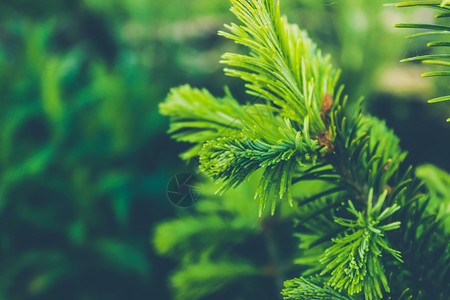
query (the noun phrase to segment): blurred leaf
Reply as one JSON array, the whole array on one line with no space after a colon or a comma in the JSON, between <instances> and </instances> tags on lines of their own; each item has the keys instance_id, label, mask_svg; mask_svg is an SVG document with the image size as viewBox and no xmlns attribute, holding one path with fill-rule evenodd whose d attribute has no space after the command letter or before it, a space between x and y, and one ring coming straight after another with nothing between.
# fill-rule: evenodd
<instances>
[{"instance_id":1,"label":"blurred leaf","mask_svg":"<svg viewBox=\"0 0 450 300\"><path fill-rule=\"evenodd\" d=\"M143 251L134 245L119 240L105 239L99 239L94 243L94 248L105 263L121 272L131 272L136 273L142 277L146 278L150 276L150 271L147 258Z\"/></svg>"},{"instance_id":2,"label":"blurred leaf","mask_svg":"<svg viewBox=\"0 0 450 300\"><path fill-rule=\"evenodd\" d=\"M53 121L57 121L61 119L63 111L62 103L60 97L59 83L60 73L60 61L56 58L50 58L45 64L42 73L42 100L44 109L49 116Z\"/></svg>"}]
</instances>

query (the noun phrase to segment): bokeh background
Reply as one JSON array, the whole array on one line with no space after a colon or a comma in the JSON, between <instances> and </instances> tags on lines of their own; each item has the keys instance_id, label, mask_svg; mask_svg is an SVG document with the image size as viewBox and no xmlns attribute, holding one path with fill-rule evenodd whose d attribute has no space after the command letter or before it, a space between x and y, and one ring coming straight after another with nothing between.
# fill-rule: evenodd
<instances>
[{"instance_id":1,"label":"bokeh background","mask_svg":"<svg viewBox=\"0 0 450 300\"><path fill-rule=\"evenodd\" d=\"M183 212L168 201L166 191L169 180L179 172L189 172L196 166L183 163L177 156L189 145L174 143L166 133L169 121L158 114L158 105L173 86L188 83L196 87L207 87L214 95L223 96L223 85L229 86L233 94L243 102L253 100L245 94L242 81L225 77L218 62L223 52L240 50L233 43L217 36L224 23L234 21L227 0L78 0L56 1L1 0L0 8L0 299L171 299L171 291L167 278L176 265L172 260L156 256L152 243L155 225ZM408 164L432 163L449 172L449 124L444 122L450 113L448 104L426 104L425 100L448 92L448 82L437 79L421 79L420 75L427 67L417 64L399 64L401 58L428 52L424 40L405 40L406 30L394 29L393 23L414 20L432 20L432 12L384 7L382 0L282 0L282 9L291 20L306 29L324 51L332 54L334 63L343 69L341 80L352 100L365 96L367 111L386 120L400 137L403 148L409 151Z\"/></svg>"}]
</instances>

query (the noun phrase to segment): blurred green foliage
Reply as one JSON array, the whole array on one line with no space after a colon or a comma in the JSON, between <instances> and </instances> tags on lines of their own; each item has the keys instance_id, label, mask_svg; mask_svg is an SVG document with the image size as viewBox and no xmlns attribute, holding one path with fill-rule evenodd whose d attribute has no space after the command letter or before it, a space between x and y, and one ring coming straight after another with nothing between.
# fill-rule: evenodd
<instances>
[{"instance_id":1,"label":"blurred green foliage","mask_svg":"<svg viewBox=\"0 0 450 300\"><path fill-rule=\"evenodd\" d=\"M119 17L126 7L105 6L100 8L79 1L65 2L44 1L38 8L11 1L2 3L0 10L4 15L0 27L0 90L2 99L0 103L1 144L0 159L0 217L3 223L0 230L1 252L0 299L144 299L156 294L165 296L162 260L155 259L148 241L153 223L171 213L162 188L167 182L161 169L165 161L154 162L154 158L160 155L154 144L164 130L161 119L155 112L158 94L164 93L152 80L157 77L153 72L153 61L146 65L134 58L139 54L119 36L129 17ZM169 175L173 164L167 163Z\"/></svg>"},{"instance_id":2,"label":"blurred green foliage","mask_svg":"<svg viewBox=\"0 0 450 300\"><path fill-rule=\"evenodd\" d=\"M275 217L265 214L261 219L258 215L258 201L252 201L258 182L257 177L252 177L250 181L246 182L236 190L231 190L222 196L214 195L217 187L208 179L198 187L201 191L201 198L194 208L192 213L180 215L178 219L166 221L156 228L154 241L155 247L160 254L171 258L179 262L179 267L170 279L170 283L174 290L174 299L277 299L284 280L300 269L292 263L296 250L295 240L292 236L294 228L289 220L294 211L286 205L282 213Z\"/></svg>"},{"instance_id":3,"label":"blurred green foliage","mask_svg":"<svg viewBox=\"0 0 450 300\"><path fill-rule=\"evenodd\" d=\"M424 181L430 195L432 199L430 202L429 209L431 211L437 212L437 218L443 218L445 223L446 234L450 233L450 218L448 217L450 214L450 174L439 168L435 166L428 164L420 166L416 169L416 176Z\"/></svg>"},{"instance_id":4,"label":"blurred green foliage","mask_svg":"<svg viewBox=\"0 0 450 300\"><path fill-rule=\"evenodd\" d=\"M155 223L174 215L174 210L165 197L167 182L178 171L187 169L176 156L188 147L172 142L166 134L168 121L157 113L157 105L166 95L170 87L185 83L208 88L215 94L223 95L222 86L227 84L238 99L252 100L245 95L240 82L223 76L218 60L225 48L229 51L236 47L216 36L217 31L232 18L228 12L229 2L222 0L131 0L96 0L44 1L2 0L0 4L0 218L0 299L168 299L170 294L167 283L167 274L172 270L173 262L156 256L150 241ZM386 67L387 59L394 61L401 57L401 39L393 39L380 1L319 1L283 0L282 4L292 20L308 30L321 47L340 60L334 63L345 70L343 78L348 89L360 89L351 94L374 96L380 87L370 84L379 71Z\"/></svg>"}]
</instances>

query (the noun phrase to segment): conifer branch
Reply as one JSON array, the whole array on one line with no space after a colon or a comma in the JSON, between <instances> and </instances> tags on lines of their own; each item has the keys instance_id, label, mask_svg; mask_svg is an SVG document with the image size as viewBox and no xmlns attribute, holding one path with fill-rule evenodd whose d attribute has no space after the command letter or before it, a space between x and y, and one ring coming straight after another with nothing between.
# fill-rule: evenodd
<instances>
[{"instance_id":1,"label":"conifer branch","mask_svg":"<svg viewBox=\"0 0 450 300\"><path fill-rule=\"evenodd\" d=\"M427 32L410 35L409 38L423 36L442 36L444 37L450 33L450 26L447 25L435 24L400 23L393 25L398 28L421 29L432 30ZM439 10L444 12L435 15L436 19L446 18L450 17L450 2L446 0L441 1L409 1L396 4L396 7L424 7ZM450 54L428 54L405 59L400 62L420 61L425 64L435 65L450 68L450 62L448 61ZM450 71L444 70L439 70L437 71L427 72L421 75L423 77L450 76ZM427 43L427 47L448 47L450 44L448 41L434 41ZM436 103L450 100L450 95L446 95L444 96L438 97L428 100L429 103ZM446 122L450 122L450 118L448 118Z\"/></svg>"},{"instance_id":2,"label":"conifer branch","mask_svg":"<svg viewBox=\"0 0 450 300\"><path fill-rule=\"evenodd\" d=\"M280 16L279 3L273 0L231 0L234 13L244 25L227 25L228 31L220 34L250 48L250 55L225 54L223 63L230 65L225 74L238 77L248 82L249 93L267 99L267 105L240 105L229 94L223 99L216 99L207 92L185 87L173 91L161 108L163 113L172 117L174 138L198 144L184 156L200 155L200 170L220 184L219 193L240 185L259 169L265 169L256 189L255 198L259 200L259 217L268 207L273 215L279 199L287 199L297 214L299 245L302 255L296 261L304 266L305 270L301 275L319 273L319 277L301 278L287 282L283 295L288 299L381 299L387 295L401 299L411 296L436 295L441 298L448 290L443 282L448 275L448 268L425 269L431 258L422 258L419 253L427 247L433 261L446 266L450 260L443 219L434 215L430 205L431 199L422 194L422 183L413 176L412 167L403 172L400 166L407 154L399 148L399 139L381 121L362 112L362 98L354 115L345 114L348 96L343 96L343 85L335 92L339 72L331 67L329 56L323 56L306 33ZM304 184L310 181L321 182L323 189L307 195L292 197L292 184ZM446 1L411 1L402 6L426 5L443 11L448 9ZM442 65L445 54L409 58ZM428 281L437 277L440 285L434 284L431 292L417 282ZM418 27L436 30L448 30L435 25L410 24L401 26ZM211 234L197 225L195 232ZM173 241L163 252L177 247ZM444 71L428 75L447 75ZM193 239L188 233L183 233L187 240ZM214 224L214 218L202 221ZM438 236L431 235L433 231L440 232ZM217 229L224 228L219 221ZM193 229L195 222L188 222ZM316 263L321 253L320 264Z\"/></svg>"},{"instance_id":3,"label":"conifer branch","mask_svg":"<svg viewBox=\"0 0 450 300\"><path fill-rule=\"evenodd\" d=\"M160 113L164 115L169 116L171 121L169 131L174 139L179 141L192 143L196 145L181 155L182 159L189 159L195 156L199 153L203 143L210 139L214 139L220 136L237 136L244 127L241 120L242 110L241 106L231 95L228 91L224 98L217 98L213 96L206 90L193 88L188 85L184 85L179 87L171 89L166 101L160 104Z\"/></svg>"},{"instance_id":4,"label":"conifer branch","mask_svg":"<svg viewBox=\"0 0 450 300\"><path fill-rule=\"evenodd\" d=\"M325 130L325 125L321 118L320 112L322 100L327 94L333 96L336 83L339 76L339 71L335 70L330 63L330 55L323 56L321 52L304 31L300 30L296 25L289 24L286 18L281 16L279 8L279 3L272 0L231 0L233 6L231 10L245 26L240 26L235 24L227 25L228 32L219 31L219 34L231 39L238 43L248 47L251 51L250 55L245 55L228 53L223 56L224 60L222 62L234 68L225 68L226 75L239 77L248 82L249 93L271 101L275 105L281 107L280 114L301 124L308 115L310 120L310 127L312 134L319 134Z\"/></svg>"},{"instance_id":5,"label":"conifer branch","mask_svg":"<svg viewBox=\"0 0 450 300\"><path fill-rule=\"evenodd\" d=\"M269 143L277 139L265 133L257 139L250 139L244 135L256 138L257 132L244 131L241 138L221 138L207 142L203 147L200 158L201 170L214 180L223 180L218 193L222 193L230 187L236 187L240 184L252 173L261 167L266 168L254 198L260 200L260 217L267 204L271 204L271 213L274 214L277 198L282 199L286 196L292 207L292 197L290 188L294 171L298 165L311 164L315 163L322 147L308 136L308 118L306 118L302 133L295 130L287 119L283 127L279 127L278 141L274 144ZM273 185L273 181L278 183Z\"/></svg>"},{"instance_id":6,"label":"conifer branch","mask_svg":"<svg viewBox=\"0 0 450 300\"><path fill-rule=\"evenodd\" d=\"M281 292L285 300L324 300L328 299L345 300L353 300L353 298L341 295L337 292L328 286L317 277L311 277L307 279L302 277L286 281L285 282L285 289Z\"/></svg>"},{"instance_id":7,"label":"conifer branch","mask_svg":"<svg viewBox=\"0 0 450 300\"><path fill-rule=\"evenodd\" d=\"M334 239L335 245L327 249L320 262L328 264L320 275L331 273L331 278L328 283L340 291L345 288L350 296L363 291L366 299L383 298L382 287L388 292L390 291L386 276L384 273L384 268L381 262L382 250L390 253L397 259L401 261L400 252L389 247L384 237L384 232L400 228L400 222L395 222L384 225L378 224L401 208L397 204L381 210L387 195L387 191L380 197L373 206L373 191L372 188L369 194L367 212L363 212L357 211L353 203L349 201L348 210L356 219L336 218L335 222L350 229L345 235Z\"/></svg>"}]
</instances>

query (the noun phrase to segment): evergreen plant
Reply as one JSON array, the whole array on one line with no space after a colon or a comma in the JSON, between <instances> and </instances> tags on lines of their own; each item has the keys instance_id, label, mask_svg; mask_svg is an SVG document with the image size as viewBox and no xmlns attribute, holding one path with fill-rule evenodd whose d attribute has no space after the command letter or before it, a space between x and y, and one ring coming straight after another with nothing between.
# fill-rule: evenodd
<instances>
[{"instance_id":1,"label":"evergreen plant","mask_svg":"<svg viewBox=\"0 0 450 300\"><path fill-rule=\"evenodd\" d=\"M399 140L384 122L364 112L360 98L353 113L347 110L348 97L338 82L340 70L332 65L330 56L323 53L304 31L281 15L278 0L232 0L232 9L241 23L228 25L219 34L247 48L249 54L225 53L221 62L226 65L225 74L245 80L247 92L259 100L240 104L227 89L224 97L216 97L207 91L185 85L171 90L167 98L160 106L160 112L172 120L169 131L175 140L194 144L181 158L188 160L198 157L200 171L214 181L202 183L203 197L190 212L173 221L167 221L157 227L154 240L157 251L180 261L180 267L170 279L177 299L278 299L280 291L284 299L446 299L450 293L450 257L448 212L450 177L444 171L429 165L417 169L403 165L406 153L399 148ZM448 1L413 1L399 6L424 5L445 11L438 17L447 17L450 10ZM412 58L444 65L448 54ZM399 27L429 28L448 33L448 26L408 24ZM430 75L449 75L445 70ZM433 101L447 100L446 96Z\"/></svg>"}]
</instances>

